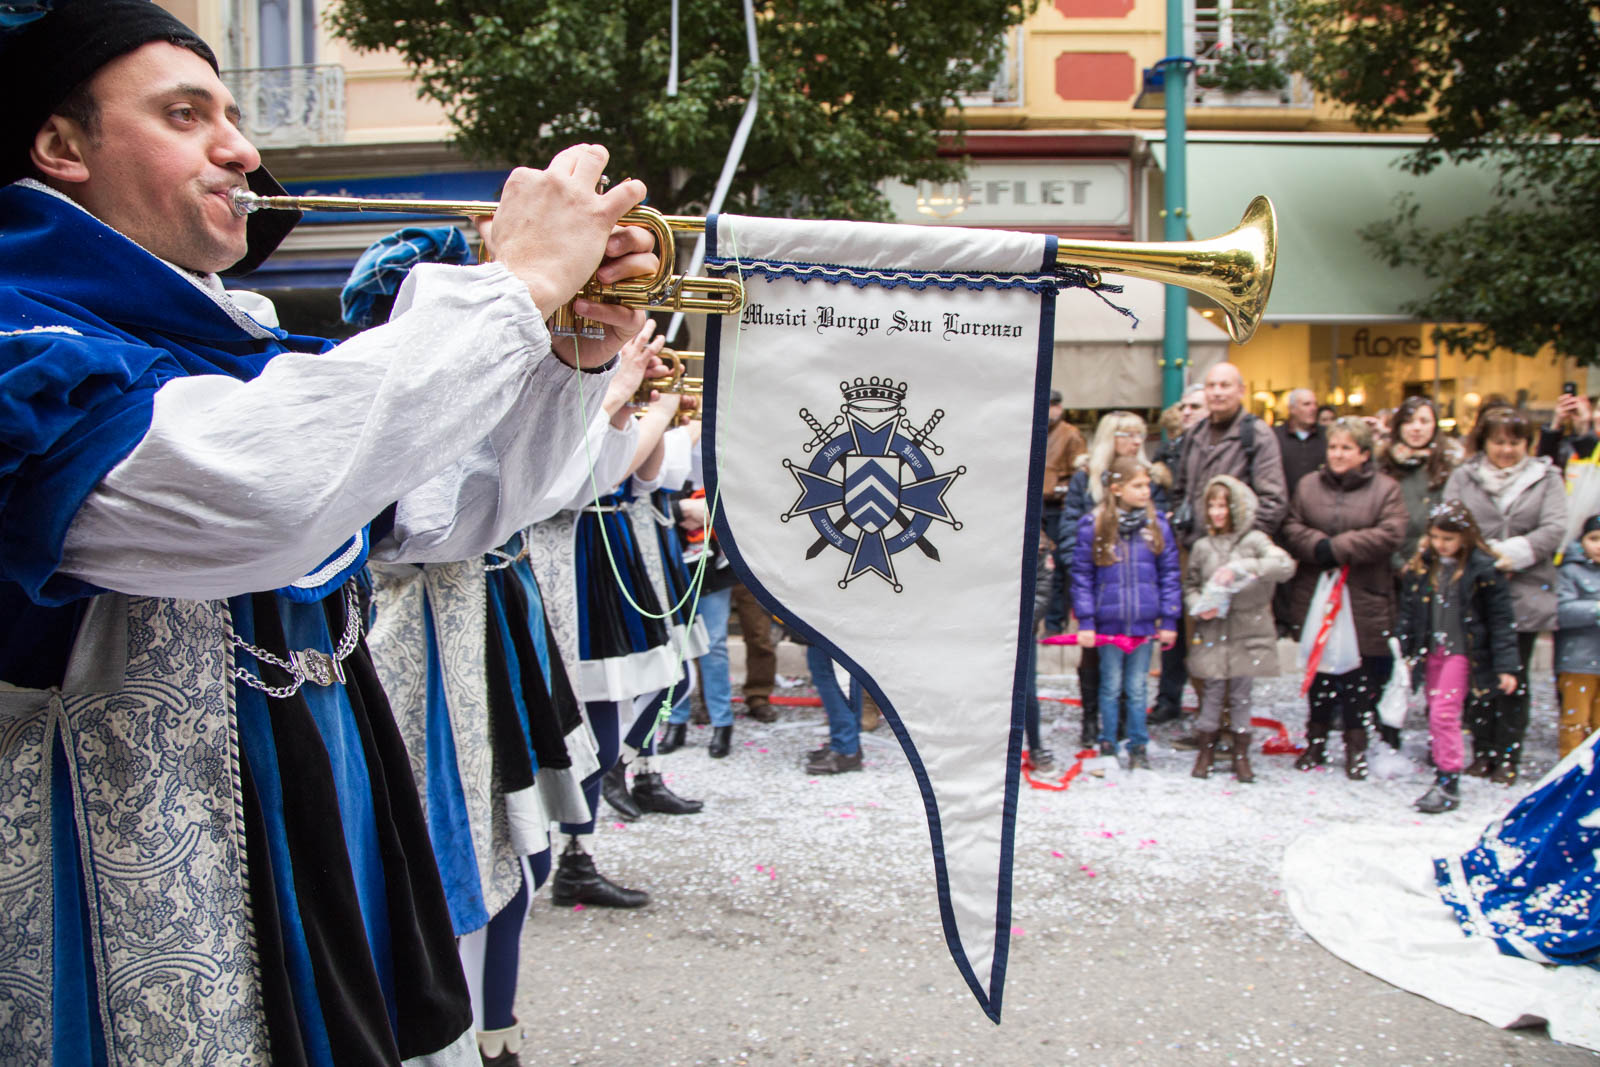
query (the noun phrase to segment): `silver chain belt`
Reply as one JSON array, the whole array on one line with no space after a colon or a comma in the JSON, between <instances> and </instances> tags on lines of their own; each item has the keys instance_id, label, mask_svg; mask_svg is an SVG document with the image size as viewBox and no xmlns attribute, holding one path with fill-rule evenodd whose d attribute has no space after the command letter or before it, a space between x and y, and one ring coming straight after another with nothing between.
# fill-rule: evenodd
<instances>
[{"instance_id":1,"label":"silver chain belt","mask_svg":"<svg viewBox=\"0 0 1600 1067\"><path fill-rule=\"evenodd\" d=\"M289 651L286 659L246 642L236 634L229 635L235 648L251 654L260 662L270 664L286 672L292 680L289 684L277 687L270 686L245 667L236 665L232 669L232 678L275 698L282 699L292 696L306 683L326 687L347 681L341 664L353 652L360 637L358 599L353 584L345 583L346 615L343 634L333 655L313 649Z\"/></svg>"}]
</instances>

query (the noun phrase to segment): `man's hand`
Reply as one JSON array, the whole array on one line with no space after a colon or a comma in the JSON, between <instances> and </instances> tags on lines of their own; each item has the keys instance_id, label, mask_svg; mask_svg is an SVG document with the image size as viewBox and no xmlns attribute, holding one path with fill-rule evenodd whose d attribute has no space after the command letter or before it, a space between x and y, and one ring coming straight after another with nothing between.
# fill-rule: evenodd
<instances>
[{"instance_id":1,"label":"man's hand","mask_svg":"<svg viewBox=\"0 0 1600 1067\"><path fill-rule=\"evenodd\" d=\"M643 328L624 343L618 353L618 365L608 384L607 393L603 406L608 413L615 414L631 403L645 379L664 377L670 370L660 358L660 353L665 344L665 335L654 336L655 323L647 319Z\"/></svg>"},{"instance_id":2,"label":"man's hand","mask_svg":"<svg viewBox=\"0 0 1600 1067\"><path fill-rule=\"evenodd\" d=\"M573 300L574 314L600 324L606 335L598 340L580 340L566 337L552 338L552 347L558 357L571 366L594 367L602 364L642 329L649 319L645 310L579 297ZM660 263L654 252L654 236L647 228L636 226L616 226L608 240L605 257L594 277L603 284L634 278L652 276Z\"/></svg>"},{"instance_id":3,"label":"man's hand","mask_svg":"<svg viewBox=\"0 0 1600 1067\"><path fill-rule=\"evenodd\" d=\"M1157 637L1160 644L1163 649L1170 649L1175 645L1177 638L1176 630L1166 629L1158 631Z\"/></svg>"},{"instance_id":4,"label":"man's hand","mask_svg":"<svg viewBox=\"0 0 1600 1067\"><path fill-rule=\"evenodd\" d=\"M703 498L695 497L686 497L678 501L678 506L680 517L679 525L685 529L691 531L702 529L706 526L707 510L706 502Z\"/></svg>"},{"instance_id":5,"label":"man's hand","mask_svg":"<svg viewBox=\"0 0 1600 1067\"><path fill-rule=\"evenodd\" d=\"M608 252L614 261L608 264L610 280L630 276L654 256L638 246L640 238L614 233L619 218L642 201L646 191L642 182L630 179L603 193L595 192L610 154L602 146L582 144L559 152L544 171L518 167L508 178L494 221L494 255L527 286L536 305L547 314L567 303L596 273ZM628 319L606 316L606 324L626 327L633 313L618 308ZM604 359L617 349L607 348Z\"/></svg>"},{"instance_id":6,"label":"man's hand","mask_svg":"<svg viewBox=\"0 0 1600 1067\"><path fill-rule=\"evenodd\" d=\"M1086 631L1081 629L1077 631L1077 644L1080 649L1093 649L1096 645L1096 635L1094 631Z\"/></svg>"},{"instance_id":7,"label":"man's hand","mask_svg":"<svg viewBox=\"0 0 1600 1067\"><path fill-rule=\"evenodd\" d=\"M1503 694L1510 695L1514 693L1518 687L1518 682L1515 675L1503 673L1499 675L1498 683L1498 687Z\"/></svg>"},{"instance_id":8,"label":"man's hand","mask_svg":"<svg viewBox=\"0 0 1600 1067\"><path fill-rule=\"evenodd\" d=\"M1210 608L1198 613L1195 617L1202 620L1209 621L1218 617L1218 610L1214 608Z\"/></svg>"},{"instance_id":9,"label":"man's hand","mask_svg":"<svg viewBox=\"0 0 1600 1067\"><path fill-rule=\"evenodd\" d=\"M1557 424L1573 435L1583 435L1590 432L1591 420L1591 406L1586 396L1562 394L1556 402L1555 413Z\"/></svg>"}]
</instances>

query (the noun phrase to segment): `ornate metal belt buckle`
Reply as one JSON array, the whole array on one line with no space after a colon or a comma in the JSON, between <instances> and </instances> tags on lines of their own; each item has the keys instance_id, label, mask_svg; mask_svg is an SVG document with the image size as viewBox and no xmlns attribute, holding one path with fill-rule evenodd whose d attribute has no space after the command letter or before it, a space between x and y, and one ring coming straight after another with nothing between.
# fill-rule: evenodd
<instances>
[{"instance_id":1,"label":"ornate metal belt buckle","mask_svg":"<svg viewBox=\"0 0 1600 1067\"><path fill-rule=\"evenodd\" d=\"M333 656L317 650L306 649L293 652L291 657L308 682L326 688L336 683L343 685L346 680L341 661Z\"/></svg>"}]
</instances>

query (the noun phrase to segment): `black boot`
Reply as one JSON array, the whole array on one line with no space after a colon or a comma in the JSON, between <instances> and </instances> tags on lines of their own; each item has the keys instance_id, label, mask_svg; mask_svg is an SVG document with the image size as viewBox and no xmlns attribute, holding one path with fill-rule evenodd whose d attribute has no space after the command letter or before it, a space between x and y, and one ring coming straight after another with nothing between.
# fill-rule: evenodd
<instances>
[{"instance_id":1,"label":"black boot","mask_svg":"<svg viewBox=\"0 0 1600 1067\"><path fill-rule=\"evenodd\" d=\"M635 775L632 798L643 811L674 815L699 813L703 807L703 801L681 798L664 785L660 772L640 772Z\"/></svg>"},{"instance_id":2,"label":"black boot","mask_svg":"<svg viewBox=\"0 0 1600 1067\"><path fill-rule=\"evenodd\" d=\"M552 902L557 906L566 907L578 904L590 906L628 909L642 907L649 903L649 894L645 891L626 888L617 885L596 872L593 857L572 844L561 855L551 885Z\"/></svg>"},{"instance_id":3,"label":"black boot","mask_svg":"<svg viewBox=\"0 0 1600 1067\"><path fill-rule=\"evenodd\" d=\"M626 822L636 821L643 814L630 794L627 786L625 765L619 760L602 778L602 795L605 800L616 812L619 818Z\"/></svg>"},{"instance_id":4,"label":"black boot","mask_svg":"<svg viewBox=\"0 0 1600 1067\"><path fill-rule=\"evenodd\" d=\"M1231 751L1233 772L1236 780L1242 784L1249 784L1254 782L1253 770L1249 761L1249 753L1253 737L1251 730L1233 731L1233 743Z\"/></svg>"},{"instance_id":5,"label":"black boot","mask_svg":"<svg viewBox=\"0 0 1600 1067\"><path fill-rule=\"evenodd\" d=\"M684 746L686 742L687 723L673 723L669 722L658 738L656 745L656 751L661 754L668 754Z\"/></svg>"},{"instance_id":6,"label":"black boot","mask_svg":"<svg viewBox=\"0 0 1600 1067\"><path fill-rule=\"evenodd\" d=\"M1354 780L1365 780L1368 775L1368 767L1366 755L1368 744L1368 735L1365 727L1345 730L1343 734L1345 745L1345 770L1347 778Z\"/></svg>"},{"instance_id":7,"label":"black boot","mask_svg":"<svg viewBox=\"0 0 1600 1067\"><path fill-rule=\"evenodd\" d=\"M1095 745L1099 731L1097 715L1084 708L1082 715L1080 733L1080 747L1089 748Z\"/></svg>"},{"instance_id":8,"label":"black boot","mask_svg":"<svg viewBox=\"0 0 1600 1067\"><path fill-rule=\"evenodd\" d=\"M1208 777L1214 763L1215 755L1215 744L1219 731L1207 731L1195 730L1195 736L1199 742L1199 746L1195 763L1191 771L1191 776L1195 778L1204 779Z\"/></svg>"},{"instance_id":9,"label":"black boot","mask_svg":"<svg viewBox=\"0 0 1600 1067\"><path fill-rule=\"evenodd\" d=\"M1297 770L1306 771L1316 767L1325 766L1327 762L1326 744L1330 731L1330 724L1312 721L1307 724L1307 742L1305 750L1297 758L1294 765Z\"/></svg>"},{"instance_id":10,"label":"black boot","mask_svg":"<svg viewBox=\"0 0 1600 1067\"><path fill-rule=\"evenodd\" d=\"M1456 809L1459 805L1459 774L1439 772L1433 787L1413 804L1419 812L1429 814L1438 814Z\"/></svg>"},{"instance_id":11,"label":"black boot","mask_svg":"<svg viewBox=\"0 0 1600 1067\"><path fill-rule=\"evenodd\" d=\"M711 740L708 747L708 754L711 758L720 759L729 755L731 748L732 725L713 727Z\"/></svg>"}]
</instances>

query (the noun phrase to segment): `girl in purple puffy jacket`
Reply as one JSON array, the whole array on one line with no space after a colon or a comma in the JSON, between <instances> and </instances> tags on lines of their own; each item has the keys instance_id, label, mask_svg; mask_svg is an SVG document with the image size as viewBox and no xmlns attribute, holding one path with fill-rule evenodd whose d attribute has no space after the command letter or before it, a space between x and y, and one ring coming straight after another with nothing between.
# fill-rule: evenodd
<instances>
[{"instance_id":1,"label":"girl in purple puffy jacket","mask_svg":"<svg viewBox=\"0 0 1600 1067\"><path fill-rule=\"evenodd\" d=\"M1080 519L1072 565L1072 589L1079 647L1100 649L1100 752L1108 755L1116 752L1117 714L1124 692L1128 693L1127 768L1148 770L1146 712L1148 670L1155 642L1168 649L1176 641L1176 627L1182 611L1181 580L1177 545L1167 521L1151 506L1150 476L1136 458L1115 459L1102 476L1106 492L1094 511Z\"/></svg>"}]
</instances>

